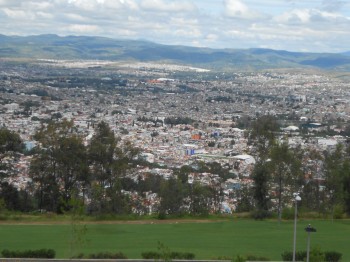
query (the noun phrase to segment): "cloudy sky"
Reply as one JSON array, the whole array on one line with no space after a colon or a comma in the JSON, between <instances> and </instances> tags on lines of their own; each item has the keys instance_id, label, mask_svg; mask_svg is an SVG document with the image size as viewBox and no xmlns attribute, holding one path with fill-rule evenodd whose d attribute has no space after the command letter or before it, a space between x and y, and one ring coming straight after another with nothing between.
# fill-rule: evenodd
<instances>
[{"instance_id":1,"label":"cloudy sky","mask_svg":"<svg viewBox=\"0 0 350 262\"><path fill-rule=\"evenodd\" d=\"M31 35L51 33L63 36L68 35L80 35L103 36L120 39L142 39L164 44L170 44L219 48L249 48L253 47L279 49L294 51L339 52L350 50L350 0L45 0L0 0L0 34L13 35Z\"/></svg>"}]
</instances>

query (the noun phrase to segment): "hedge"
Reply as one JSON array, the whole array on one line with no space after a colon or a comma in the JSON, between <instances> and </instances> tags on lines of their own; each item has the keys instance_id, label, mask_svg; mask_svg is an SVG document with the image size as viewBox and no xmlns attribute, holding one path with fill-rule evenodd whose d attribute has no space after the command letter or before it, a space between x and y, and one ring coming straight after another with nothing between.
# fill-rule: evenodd
<instances>
[{"instance_id":1,"label":"hedge","mask_svg":"<svg viewBox=\"0 0 350 262\"><path fill-rule=\"evenodd\" d=\"M4 258L54 258L55 256L55 251L52 249L48 249L30 250L21 251L15 250L17 251L11 251L7 249L6 249L1 252L1 253Z\"/></svg>"}]
</instances>

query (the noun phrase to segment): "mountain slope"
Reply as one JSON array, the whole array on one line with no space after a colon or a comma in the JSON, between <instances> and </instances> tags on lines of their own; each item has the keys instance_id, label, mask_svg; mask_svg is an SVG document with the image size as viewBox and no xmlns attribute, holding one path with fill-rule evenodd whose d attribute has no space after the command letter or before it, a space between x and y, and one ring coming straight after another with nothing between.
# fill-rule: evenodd
<instances>
[{"instance_id":1,"label":"mountain slope","mask_svg":"<svg viewBox=\"0 0 350 262\"><path fill-rule=\"evenodd\" d=\"M0 57L10 57L62 59L86 59L115 60L152 61L177 63L210 68L269 69L267 68L299 68L308 67L335 70L350 70L350 57L348 53L338 54L324 54L310 53L290 52L282 50L260 49L248 49L244 50L236 49L218 49L200 48L181 46L168 46L145 41L123 40L118 40L101 37L75 36L60 37L60 36L48 34L48 35L29 36L25 37L0 35Z\"/></svg>"}]
</instances>

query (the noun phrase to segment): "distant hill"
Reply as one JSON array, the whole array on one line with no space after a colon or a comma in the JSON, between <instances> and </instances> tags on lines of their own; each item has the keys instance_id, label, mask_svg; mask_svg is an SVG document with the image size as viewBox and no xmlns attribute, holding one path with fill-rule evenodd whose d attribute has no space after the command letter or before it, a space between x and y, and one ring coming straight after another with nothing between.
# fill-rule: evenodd
<instances>
[{"instance_id":1,"label":"distant hill","mask_svg":"<svg viewBox=\"0 0 350 262\"><path fill-rule=\"evenodd\" d=\"M234 68L241 69L261 69L284 68L317 68L321 69L350 71L350 52L339 54L312 53L290 52L282 50L262 49L257 48L253 49L220 49L200 48L181 46L162 45L146 41L124 40L119 40L101 37L75 36L70 36L62 37L51 34L45 35L29 36L25 37L0 35L0 57L19 58L77 59L120 60L127 60L149 62L165 62L220 69Z\"/></svg>"}]
</instances>

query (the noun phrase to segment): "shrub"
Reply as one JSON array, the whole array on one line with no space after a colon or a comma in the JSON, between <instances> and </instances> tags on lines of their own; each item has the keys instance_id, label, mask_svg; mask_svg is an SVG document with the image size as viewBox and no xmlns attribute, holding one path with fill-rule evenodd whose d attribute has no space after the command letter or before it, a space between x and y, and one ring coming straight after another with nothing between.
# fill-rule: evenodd
<instances>
[{"instance_id":1,"label":"shrub","mask_svg":"<svg viewBox=\"0 0 350 262\"><path fill-rule=\"evenodd\" d=\"M333 215L335 220L336 219L341 219L343 216L344 210L342 206L340 205L336 205L334 208Z\"/></svg>"},{"instance_id":2,"label":"shrub","mask_svg":"<svg viewBox=\"0 0 350 262\"><path fill-rule=\"evenodd\" d=\"M282 256L282 260L285 261L292 261L293 259L293 252L289 251L285 251L280 255ZM296 262L297 261L303 261L305 260L307 255L306 251L297 251L295 255Z\"/></svg>"},{"instance_id":3,"label":"shrub","mask_svg":"<svg viewBox=\"0 0 350 262\"><path fill-rule=\"evenodd\" d=\"M143 259L159 259L161 255L160 254L160 253L152 251L147 251L149 252L143 252L141 255Z\"/></svg>"},{"instance_id":4,"label":"shrub","mask_svg":"<svg viewBox=\"0 0 350 262\"><path fill-rule=\"evenodd\" d=\"M231 261L234 262L244 262L247 260L242 256L238 255Z\"/></svg>"},{"instance_id":5,"label":"shrub","mask_svg":"<svg viewBox=\"0 0 350 262\"><path fill-rule=\"evenodd\" d=\"M193 253L183 252L171 252L170 254L170 258L173 259L179 259L192 260L196 257L195 256Z\"/></svg>"},{"instance_id":6,"label":"shrub","mask_svg":"<svg viewBox=\"0 0 350 262\"><path fill-rule=\"evenodd\" d=\"M127 257L121 252L114 253L108 252L98 252L100 253L93 254L89 254L88 257L90 259L127 259Z\"/></svg>"},{"instance_id":7,"label":"shrub","mask_svg":"<svg viewBox=\"0 0 350 262\"><path fill-rule=\"evenodd\" d=\"M322 252L319 248L315 248L310 251L310 261L321 262L321 261L332 262L338 262L342 259L342 254L338 252L334 251L332 251ZM307 256L307 252L305 251L299 251L297 252L296 253L296 261L305 261ZM293 256L292 252L288 251L286 251L281 254L283 262L284 261L292 261L292 256Z\"/></svg>"},{"instance_id":8,"label":"shrub","mask_svg":"<svg viewBox=\"0 0 350 262\"><path fill-rule=\"evenodd\" d=\"M252 255L247 255L246 260L249 261L270 261L270 259L265 257Z\"/></svg>"},{"instance_id":9,"label":"shrub","mask_svg":"<svg viewBox=\"0 0 350 262\"><path fill-rule=\"evenodd\" d=\"M314 249L313 247L311 251L310 252L309 257L309 261L312 262L321 262L325 261L325 254L319 249L321 248L316 247Z\"/></svg>"},{"instance_id":10,"label":"shrub","mask_svg":"<svg viewBox=\"0 0 350 262\"><path fill-rule=\"evenodd\" d=\"M262 220L268 218L272 217L271 216L271 213L269 211L265 210L257 210L252 212L252 217L256 220Z\"/></svg>"},{"instance_id":11,"label":"shrub","mask_svg":"<svg viewBox=\"0 0 350 262\"><path fill-rule=\"evenodd\" d=\"M287 220L291 220L294 219L295 214L293 213L295 212L294 209L295 208L284 208L282 211L282 218Z\"/></svg>"},{"instance_id":12,"label":"shrub","mask_svg":"<svg viewBox=\"0 0 350 262\"><path fill-rule=\"evenodd\" d=\"M169 257L171 259L177 259L192 260L196 257L195 256L193 253L185 252L170 252ZM163 255L158 252L150 251L146 252L143 252L141 255L143 259L163 259Z\"/></svg>"},{"instance_id":13,"label":"shrub","mask_svg":"<svg viewBox=\"0 0 350 262\"><path fill-rule=\"evenodd\" d=\"M334 251L327 251L325 252L324 253L325 257L325 261L330 262L339 262L341 260L342 256L342 254L338 252Z\"/></svg>"},{"instance_id":14,"label":"shrub","mask_svg":"<svg viewBox=\"0 0 350 262\"><path fill-rule=\"evenodd\" d=\"M54 258L55 256L55 251L52 249L43 249L35 250L15 251L11 251L6 249L1 252L1 253L3 257L8 258Z\"/></svg>"}]
</instances>

